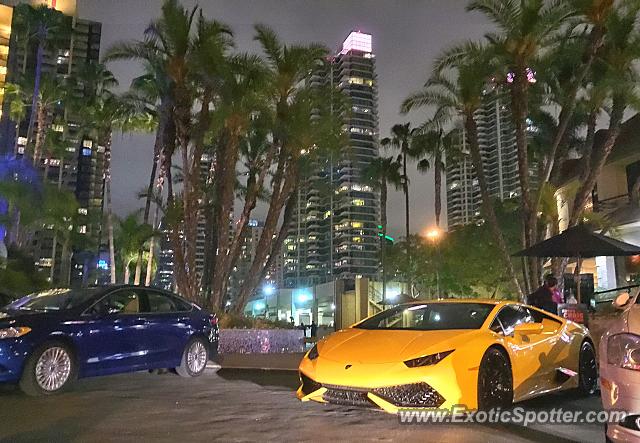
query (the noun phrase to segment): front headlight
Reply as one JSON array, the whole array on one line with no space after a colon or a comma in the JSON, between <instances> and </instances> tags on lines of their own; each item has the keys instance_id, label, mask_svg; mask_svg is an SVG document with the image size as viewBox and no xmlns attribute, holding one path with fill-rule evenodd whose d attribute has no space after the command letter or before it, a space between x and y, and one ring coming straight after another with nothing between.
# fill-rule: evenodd
<instances>
[{"instance_id":1,"label":"front headlight","mask_svg":"<svg viewBox=\"0 0 640 443\"><path fill-rule=\"evenodd\" d=\"M405 361L403 362L406 366L411 368L435 365L455 350L446 351L433 354Z\"/></svg>"},{"instance_id":2,"label":"front headlight","mask_svg":"<svg viewBox=\"0 0 640 443\"><path fill-rule=\"evenodd\" d=\"M318 358L319 356L317 345L314 345L308 353L307 356L310 360L314 360Z\"/></svg>"},{"instance_id":3,"label":"front headlight","mask_svg":"<svg viewBox=\"0 0 640 443\"><path fill-rule=\"evenodd\" d=\"M619 367L632 370L640 371L640 336L634 334L624 333L620 333L612 336L608 338L607 347L607 360L609 364Z\"/></svg>"},{"instance_id":4,"label":"front headlight","mask_svg":"<svg viewBox=\"0 0 640 443\"><path fill-rule=\"evenodd\" d=\"M30 332L32 328L26 327L12 327L8 328L0 329L0 339L15 338L20 337Z\"/></svg>"}]
</instances>

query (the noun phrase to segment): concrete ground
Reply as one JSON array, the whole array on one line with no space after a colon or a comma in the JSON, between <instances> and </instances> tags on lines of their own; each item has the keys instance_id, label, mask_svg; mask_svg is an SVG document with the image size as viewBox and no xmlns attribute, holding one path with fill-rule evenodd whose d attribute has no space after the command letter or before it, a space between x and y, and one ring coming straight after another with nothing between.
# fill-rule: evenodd
<instances>
[{"instance_id":1,"label":"concrete ground","mask_svg":"<svg viewBox=\"0 0 640 443\"><path fill-rule=\"evenodd\" d=\"M172 374L159 375L144 373L80 380L70 392L51 398L26 398L14 387L0 386L0 442L30 442L177 441L185 442L216 441L250 442L255 441L355 441L503 442L604 441L601 425L542 425L526 428L516 425L400 425L397 418L377 411L299 402L293 394L298 381L296 373L290 371L231 370L223 369L217 373L210 371L198 379L184 379ZM583 410L601 409L599 397L583 399L564 393L520 404L534 410L560 407Z\"/></svg>"}]
</instances>

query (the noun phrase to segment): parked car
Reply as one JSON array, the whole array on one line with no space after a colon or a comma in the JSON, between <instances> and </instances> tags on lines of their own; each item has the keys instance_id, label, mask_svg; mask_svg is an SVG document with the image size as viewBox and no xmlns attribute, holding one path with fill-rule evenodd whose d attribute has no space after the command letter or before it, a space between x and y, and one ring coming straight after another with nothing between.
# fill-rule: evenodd
<instances>
[{"instance_id":1,"label":"parked car","mask_svg":"<svg viewBox=\"0 0 640 443\"><path fill-rule=\"evenodd\" d=\"M587 395L595 393L597 386L597 367L593 343L588 331L584 326L529 306L507 301L461 299L453 300L411 302L393 307L323 339L306 354L299 367L301 383L297 393L299 399L376 408L395 414L402 408L450 408L455 405L464 405L470 409L489 409L497 407L509 407L512 403L553 392L577 388Z\"/></svg>"},{"instance_id":2,"label":"parked car","mask_svg":"<svg viewBox=\"0 0 640 443\"><path fill-rule=\"evenodd\" d=\"M624 312L612 323L601 338L599 350L600 378L602 402L605 410L620 410L627 411L629 415L621 422L608 424L606 431L608 441L640 441L640 302L639 289L636 289L633 296L628 293L621 294L614 301L614 305Z\"/></svg>"},{"instance_id":3,"label":"parked car","mask_svg":"<svg viewBox=\"0 0 640 443\"><path fill-rule=\"evenodd\" d=\"M23 391L30 395L49 395L65 390L78 378L97 376L135 371L171 368L183 377L195 377L202 374L210 357L217 353L218 339L217 317L175 294L151 288L125 285L99 288L77 289L53 289L26 296L17 300L0 310L0 382L18 383Z\"/></svg>"}]
</instances>

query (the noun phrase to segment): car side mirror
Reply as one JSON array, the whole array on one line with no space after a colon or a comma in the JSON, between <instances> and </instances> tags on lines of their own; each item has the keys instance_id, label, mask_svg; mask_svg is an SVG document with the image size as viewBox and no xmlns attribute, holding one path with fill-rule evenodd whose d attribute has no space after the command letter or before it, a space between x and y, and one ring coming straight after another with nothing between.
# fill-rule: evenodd
<instances>
[{"instance_id":1,"label":"car side mirror","mask_svg":"<svg viewBox=\"0 0 640 443\"><path fill-rule=\"evenodd\" d=\"M523 323L515 326L514 331L516 334L525 335L530 335L539 334L543 332L544 327L542 323Z\"/></svg>"},{"instance_id":2,"label":"car side mirror","mask_svg":"<svg viewBox=\"0 0 640 443\"><path fill-rule=\"evenodd\" d=\"M612 305L618 309L624 309L629 302L631 298L629 292L625 292L620 294L615 298Z\"/></svg>"}]
</instances>

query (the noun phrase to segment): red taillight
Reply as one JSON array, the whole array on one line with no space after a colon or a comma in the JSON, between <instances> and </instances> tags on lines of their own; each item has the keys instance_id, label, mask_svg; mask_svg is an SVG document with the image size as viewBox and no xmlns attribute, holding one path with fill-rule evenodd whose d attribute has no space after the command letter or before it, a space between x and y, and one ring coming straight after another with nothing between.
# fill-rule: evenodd
<instances>
[{"instance_id":1,"label":"red taillight","mask_svg":"<svg viewBox=\"0 0 640 443\"><path fill-rule=\"evenodd\" d=\"M210 322L211 326L215 326L214 327L218 325L218 320L217 316L213 315L211 315L210 318Z\"/></svg>"}]
</instances>

